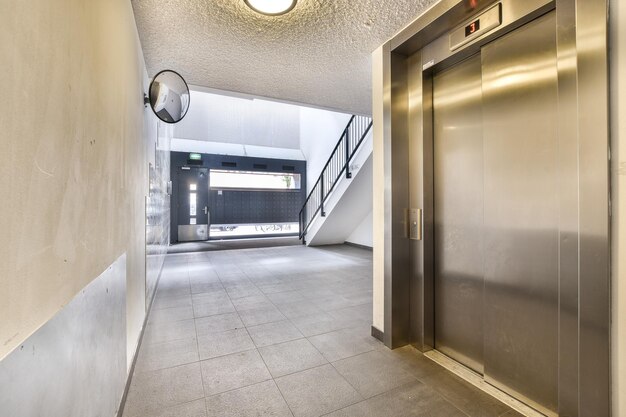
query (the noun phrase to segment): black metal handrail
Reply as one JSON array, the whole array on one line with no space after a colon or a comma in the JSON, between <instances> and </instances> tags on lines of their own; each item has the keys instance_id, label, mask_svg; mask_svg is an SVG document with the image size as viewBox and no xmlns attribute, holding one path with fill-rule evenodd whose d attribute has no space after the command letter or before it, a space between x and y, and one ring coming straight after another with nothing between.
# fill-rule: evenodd
<instances>
[{"instance_id":1,"label":"black metal handrail","mask_svg":"<svg viewBox=\"0 0 626 417\"><path fill-rule=\"evenodd\" d=\"M315 184L308 195L302 208L299 214L299 237L305 243L304 238L309 227L319 212L323 218L326 214L324 210L324 203L341 177L345 173L347 179L352 177L349 164L362 142L372 127L372 119L368 117L353 115L341 135L328 160Z\"/></svg>"}]
</instances>

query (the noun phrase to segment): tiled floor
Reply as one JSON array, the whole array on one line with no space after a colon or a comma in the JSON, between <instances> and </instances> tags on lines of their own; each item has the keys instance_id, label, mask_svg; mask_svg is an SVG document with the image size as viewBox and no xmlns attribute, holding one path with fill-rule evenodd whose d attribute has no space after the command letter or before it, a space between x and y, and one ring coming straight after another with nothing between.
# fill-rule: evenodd
<instances>
[{"instance_id":1,"label":"tiled floor","mask_svg":"<svg viewBox=\"0 0 626 417\"><path fill-rule=\"evenodd\" d=\"M124 417L293 416L486 416L519 416L514 411L466 383L409 347L391 351L370 336L372 291L371 252L347 246L323 248L284 247L168 255L137 362L124 412Z\"/></svg>"}]
</instances>

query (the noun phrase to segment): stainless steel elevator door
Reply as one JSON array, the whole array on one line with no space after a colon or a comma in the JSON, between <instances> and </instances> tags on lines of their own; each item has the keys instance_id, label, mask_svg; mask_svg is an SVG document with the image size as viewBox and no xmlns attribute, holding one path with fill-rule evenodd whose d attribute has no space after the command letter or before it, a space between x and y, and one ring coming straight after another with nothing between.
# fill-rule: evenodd
<instances>
[{"instance_id":1,"label":"stainless steel elevator door","mask_svg":"<svg viewBox=\"0 0 626 417\"><path fill-rule=\"evenodd\" d=\"M433 80L434 138L434 196L435 250L435 347L442 352L478 372L483 373L483 291L484 283L483 260L483 145L481 83L481 59L479 54L435 76Z\"/></svg>"},{"instance_id":2,"label":"stainless steel elevator door","mask_svg":"<svg viewBox=\"0 0 626 417\"><path fill-rule=\"evenodd\" d=\"M485 345L485 379L515 396L525 398L550 410L557 410L558 320L559 199L557 132L557 69L555 12L552 12L484 46L481 52L482 61L484 177L484 197Z\"/></svg>"},{"instance_id":3,"label":"stainless steel elevator door","mask_svg":"<svg viewBox=\"0 0 626 417\"><path fill-rule=\"evenodd\" d=\"M435 259L435 348L483 375L486 381L546 412L557 410L558 350L559 189L557 135L557 69L555 12L551 12L484 46L479 54L435 75L433 79L433 100Z\"/></svg>"}]
</instances>

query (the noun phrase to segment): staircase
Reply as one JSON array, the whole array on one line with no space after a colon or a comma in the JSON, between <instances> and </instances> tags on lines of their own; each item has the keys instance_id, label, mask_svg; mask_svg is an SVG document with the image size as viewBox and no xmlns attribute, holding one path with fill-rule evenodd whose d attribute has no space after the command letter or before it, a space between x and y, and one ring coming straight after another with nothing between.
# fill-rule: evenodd
<instances>
[{"instance_id":1,"label":"staircase","mask_svg":"<svg viewBox=\"0 0 626 417\"><path fill-rule=\"evenodd\" d=\"M373 141L372 136L372 119L368 117L353 115L340 137L320 175L308 196L299 214L300 231L299 236L303 243L309 245L321 245L343 243L350 234L371 210L372 164Z\"/></svg>"}]
</instances>

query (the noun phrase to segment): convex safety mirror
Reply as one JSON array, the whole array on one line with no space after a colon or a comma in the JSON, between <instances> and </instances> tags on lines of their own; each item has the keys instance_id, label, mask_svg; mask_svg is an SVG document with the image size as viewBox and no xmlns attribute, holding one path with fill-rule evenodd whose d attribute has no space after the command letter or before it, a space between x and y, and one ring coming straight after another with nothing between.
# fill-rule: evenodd
<instances>
[{"instance_id":1,"label":"convex safety mirror","mask_svg":"<svg viewBox=\"0 0 626 417\"><path fill-rule=\"evenodd\" d=\"M167 123L176 123L182 120L185 116L189 108L190 100L190 94L188 86L183 77L176 72L171 70L165 70L158 73L151 82L149 89L149 103L153 111L159 119Z\"/></svg>"}]
</instances>

